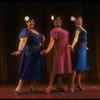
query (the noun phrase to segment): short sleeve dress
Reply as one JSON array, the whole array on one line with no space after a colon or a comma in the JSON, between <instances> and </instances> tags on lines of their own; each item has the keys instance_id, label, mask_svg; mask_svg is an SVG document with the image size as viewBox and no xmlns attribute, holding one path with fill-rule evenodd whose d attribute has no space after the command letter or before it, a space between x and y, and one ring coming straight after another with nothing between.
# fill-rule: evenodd
<instances>
[{"instance_id":1,"label":"short sleeve dress","mask_svg":"<svg viewBox=\"0 0 100 100\"><path fill-rule=\"evenodd\" d=\"M55 38L55 42L53 50L53 61L52 68L52 72L56 74L65 74L73 72L72 71L71 55L70 48L67 47L69 43L69 37L68 39L69 35L69 31L68 31L64 29L59 30L55 28L53 28L50 32L50 37L51 37Z\"/></svg>"},{"instance_id":2,"label":"short sleeve dress","mask_svg":"<svg viewBox=\"0 0 100 100\"><path fill-rule=\"evenodd\" d=\"M40 54L40 52L42 48L42 43L41 45L42 41L42 34L37 35L29 30L28 28L23 28L20 33L19 36L19 38L28 37L27 43L26 44L22 52L21 62L20 64L20 68L18 74L18 79L27 80L39 80L44 79L46 72L44 61L44 59L43 55Z\"/></svg>"},{"instance_id":3,"label":"short sleeve dress","mask_svg":"<svg viewBox=\"0 0 100 100\"><path fill-rule=\"evenodd\" d=\"M88 71L89 69L88 55L87 52L87 31L84 29L78 26L77 25L75 30L79 30L81 32L79 33L78 42L76 44L75 48L75 52L74 63L73 70L81 72Z\"/></svg>"}]
</instances>

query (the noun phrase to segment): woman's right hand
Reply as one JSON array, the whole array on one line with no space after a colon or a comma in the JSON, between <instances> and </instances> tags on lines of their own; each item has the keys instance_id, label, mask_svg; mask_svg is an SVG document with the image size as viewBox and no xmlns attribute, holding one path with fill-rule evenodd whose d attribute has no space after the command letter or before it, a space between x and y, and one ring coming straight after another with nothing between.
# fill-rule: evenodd
<instances>
[{"instance_id":1,"label":"woman's right hand","mask_svg":"<svg viewBox=\"0 0 100 100\"><path fill-rule=\"evenodd\" d=\"M22 52L18 51L14 51L16 52L12 52L11 55L15 55L16 56L20 54Z\"/></svg>"},{"instance_id":2,"label":"woman's right hand","mask_svg":"<svg viewBox=\"0 0 100 100\"><path fill-rule=\"evenodd\" d=\"M67 47L71 48L71 45L67 45Z\"/></svg>"},{"instance_id":3,"label":"woman's right hand","mask_svg":"<svg viewBox=\"0 0 100 100\"><path fill-rule=\"evenodd\" d=\"M47 50L43 50L39 53L42 54L47 54L49 52Z\"/></svg>"},{"instance_id":4,"label":"woman's right hand","mask_svg":"<svg viewBox=\"0 0 100 100\"><path fill-rule=\"evenodd\" d=\"M71 49L74 53L74 47L73 49L71 45L66 46L70 48L71 48Z\"/></svg>"}]
</instances>

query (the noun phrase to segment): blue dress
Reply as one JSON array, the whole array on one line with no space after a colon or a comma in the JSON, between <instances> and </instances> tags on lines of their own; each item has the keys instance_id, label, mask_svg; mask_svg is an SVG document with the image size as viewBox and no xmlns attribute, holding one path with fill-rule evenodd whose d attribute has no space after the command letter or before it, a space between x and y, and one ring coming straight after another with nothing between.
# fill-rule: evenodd
<instances>
[{"instance_id":1,"label":"blue dress","mask_svg":"<svg viewBox=\"0 0 100 100\"><path fill-rule=\"evenodd\" d=\"M75 61L74 59L75 62L74 63L73 70L76 71L82 72L87 71L89 70L89 66L87 52L87 34L86 30L85 30L82 28L78 26L76 26L76 30L79 30L80 31L78 39L78 42L76 43L75 50Z\"/></svg>"},{"instance_id":2,"label":"blue dress","mask_svg":"<svg viewBox=\"0 0 100 100\"><path fill-rule=\"evenodd\" d=\"M44 78L45 76L45 70L46 72L44 64L44 59L43 55L40 54L40 52L42 48L42 34L37 35L29 30L28 28L23 28L20 33L19 36L19 38L22 38L27 36L28 38L27 42L22 52L22 56L21 60L20 67L18 75L18 79L27 80L40 80Z\"/></svg>"}]
</instances>

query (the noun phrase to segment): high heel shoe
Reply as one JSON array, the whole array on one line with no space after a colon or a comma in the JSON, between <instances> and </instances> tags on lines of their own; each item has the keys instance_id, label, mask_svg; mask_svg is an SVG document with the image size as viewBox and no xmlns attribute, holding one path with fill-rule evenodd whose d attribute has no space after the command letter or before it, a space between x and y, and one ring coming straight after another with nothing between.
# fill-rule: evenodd
<instances>
[{"instance_id":1,"label":"high heel shoe","mask_svg":"<svg viewBox=\"0 0 100 100\"><path fill-rule=\"evenodd\" d=\"M79 87L81 86L76 86L76 89L81 91L85 91L85 88Z\"/></svg>"},{"instance_id":2,"label":"high heel shoe","mask_svg":"<svg viewBox=\"0 0 100 100\"><path fill-rule=\"evenodd\" d=\"M38 93L38 90L34 89L34 91L31 87L30 92L31 93Z\"/></svg>"},{"instance_id":3,"label":"high heel shoe","mask_svg":"<svg viewBox=\"0 0 100 100\"><path fill-rule=\"evenodd\" d=\"M69 85L68 84L68 89L69 93L73 93L74 89Z\"/></svg>"},{"instance_id":4,"label":"high heel shoe","mask_svg":"<svg viewBox=\"0 0 100 100\"><path fill-rule=\"evenodd\" d=\"M51 92L52 88L53 87L48 87L45 92L48 94Z\"/></svg>"},{"instance_id":5,"label":"high heel shoe","mask_svg":"<svg viewBox=\"0 0 100 100\"><path fill-rule=\"evenodd\" d=\"M14 94L17 95L21 95L22 93L23 92L15 91L14 90Z\"/></svg>"},{"instance_id":6,"label":"high heel shoe","mask_svg":"<svg viewBox=\"0 0 100 100\"><path fill-rule=\"evenodd\" d=\"M67 92L67 90L62 87L58 87L55 89L59 92Z\"/></svg>"}]
</instances>

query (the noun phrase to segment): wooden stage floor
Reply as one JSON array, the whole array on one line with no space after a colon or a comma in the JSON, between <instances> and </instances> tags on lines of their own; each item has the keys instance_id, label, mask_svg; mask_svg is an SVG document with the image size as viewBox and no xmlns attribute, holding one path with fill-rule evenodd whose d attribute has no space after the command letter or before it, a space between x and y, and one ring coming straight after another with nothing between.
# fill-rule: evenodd
<instances>
[{"instance_id":1,"label":"wooden stage floor","mask_svg":"<svg viewBox=\"0 0 100 100\"><path fill-rule=\"evenodd\" d=\"M31 94L29 90L30 90L30 87L27 85L25 85L23 89L24 93L19 95L15 95L14 92L14 91L16 87L15 83L14 85L1 85L0 88L0 99L100 99L100 83L85 83L84 86L86 90L84 91L75 90L73 93L69 93L68 91L66 92L59 92L55 91L55 86L54 84L53 91L49 94L47 94L44 92L47 86L47 84L38 84L37 87L40 91L40 93L35 93ZM68 85L64 84L64 87L67 88L67 86Z\"/></svg>"}]
</instances>

